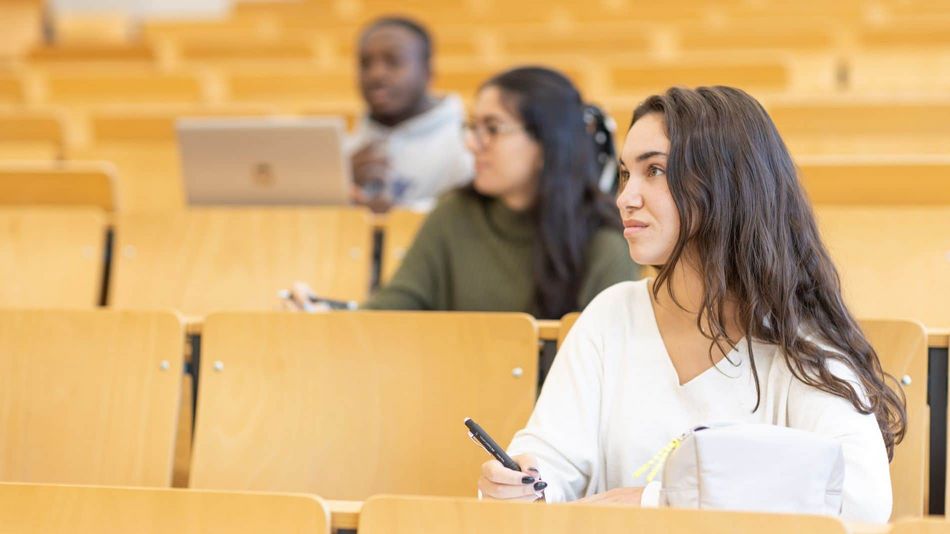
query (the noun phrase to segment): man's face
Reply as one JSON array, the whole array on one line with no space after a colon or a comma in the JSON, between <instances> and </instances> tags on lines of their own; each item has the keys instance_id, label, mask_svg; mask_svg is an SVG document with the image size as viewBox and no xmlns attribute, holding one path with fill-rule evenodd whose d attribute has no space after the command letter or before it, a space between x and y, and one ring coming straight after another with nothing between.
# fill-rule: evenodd
<instances>
[{"instance_id":1,"label":"man's face","mask_svg":"<svg viewBox=\"0 0 950 534\"><path fill-rule=\"evenodd\" d=\"M396 25L384 25L369 30L362 38L359 49L359 74L361 93L370 109L370 114L377 118L396 120L409 114L425 95L430 76L428 66L423 55L423 44L419 37L407 29Z\"/></svg>"}]
</instances>

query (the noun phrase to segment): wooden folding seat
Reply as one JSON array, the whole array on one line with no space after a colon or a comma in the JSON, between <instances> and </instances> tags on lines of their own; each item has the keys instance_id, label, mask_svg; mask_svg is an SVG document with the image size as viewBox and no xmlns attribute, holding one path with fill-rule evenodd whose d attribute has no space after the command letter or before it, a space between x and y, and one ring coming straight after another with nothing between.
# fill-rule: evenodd
<instances>
[{"instance_id":1,"label":"wooden folding seat","mask_svg":"<svg viewBox=\"0 0 950 534\"><path fill-rule=\"evenodd\" d=\"M92 308L100 304L106 253L106 216L101 210L93 208L6 208L0 208L0 241L5 244L0 249L0 307Z\"/></svg>"},{"instance_id":2,"label":"wooden folding seat","mask_svg":"<svg viewBox=\"0 0 950 534\"><path fill-rule=\"evenodd\" d=\"M395 209L387 213L383 227L383 247L381 261L381 268L380 283L384 285L391 279L398 269L403 258L411 246L419 229L426 218L426 213L403 209Z\"/></svg>"},{"instance_id":3,"label":"wooden folding seat","mask_svg":"<svg viewBox=\"0 0 950 534\"><path fill-rule=\"evenodd\" d=\"M193 488L312 492L336 499L363 499L378 493L473 495L479 466L485 461L485 452L470 441L462 419L471 417L490 429L494 437L504 444L525 424L534 404L537 375L537 329L530 315L509 313L383 312L342 312L317 314L271 313L224 313L209 315L203 329L200 388L190 484Z\"/></svg>"},{"instance_id":4,"label":"wooden folding seat","mask_svg":"<svg viewBox=\"0 0 950 534\"><path fill-rule=\"evenodd\" d=\"M181 391L185 329L179 317L169 312L145 312L98 310L76 311L0 309L0 428L4 429L0 439L4 453L0 458L0 481L150 486L170 486L173 452Z\"/></svg>"},{"instance_id":5,"label":"wooden folding seat","mask_svg":"<svg viewBox=\"0 0 950 534\"><path fill-rule=\"evenodd\" d=\"M0 206L55 206L96 207L108 212L117 209L117 190L119 186L115 167L105 162L36 163L32 162L0 162Z\"/></svg>"},{"instance_id":6,"label":"wooden folding seat","mask_svg":"<svg viewBox=\"0 0 950 534\"><path fill-rule=\"evenodd\" d=\"M287 288L296 280L306 281L323 297L358 301L366 298L369 288L372 230L369 213L359 208L281 208L223 207L219 208L197 208L173 212L135 213L122 214L116 217L113 280L110 303L119 308L174 308L189 316L201 316L217 310L280 310L279 290Z\"/></svg>"},{"instance_id":7,"label":"wooden folding seat","mask_svg":"<svg viewBox=\"0 0 950 534\"><path fill-rule=\"evenodd\" d=\"M65 120L62 114L54 111L14 111L0 111L0 160L22 160L53 161L63 158L67 143Z\"/></svg>"},{"instance_id":8,"label":"wooden folding seat","mask_svg":"<svg viewBox=\"0 0 950 534\"><path fill-rule=\"evenodd\" d=\"M810 515L766 514L706 510L658 509L644 509L628 506L582 505L542 505L527 503L436 497L378 496L367 501L360 512L359 531L363 534L405 534L422 531L437 534L459 532L490 532L501 534L522 532L527 529L553 534L563 534L585 531L609 534L635 532L660 532L674 534L701 532L713 534L758 534L765 532L780 534L796 534L803 531L821 534L843 534L847 531L844 524L835 518Z\"/></svg>"},{"instance_id":9,"label":"wooden folding seat","mask_svg":"<svg viewBox=\"0 0 950 534\"><path fill-rule=\"evenodd\" d=\"M12 532L43 532L49 534L88 534L134 532L146 532L154 534L250 534L264 532L279 534L330 534L330 516L326 503L316 496L143 488L22 484L0 484L0 522Z\"/></svg>"}]
</instances>

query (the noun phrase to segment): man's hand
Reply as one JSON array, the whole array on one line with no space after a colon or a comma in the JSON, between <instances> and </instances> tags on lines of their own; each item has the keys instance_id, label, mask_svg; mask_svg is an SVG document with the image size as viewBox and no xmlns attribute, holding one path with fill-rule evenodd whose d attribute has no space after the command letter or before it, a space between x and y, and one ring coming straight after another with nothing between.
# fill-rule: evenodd
<instances>
[{"instance_id":1,"label":"man's hand","mask_svg":"<svg viewBox=\"0 0 950 534\"><path fill-rule=\"evenodd\" d=\"M391 169L389 159L383 142L375 141L367 144L352 155L351 161L354 183L360 187L366 187L376 183L384 184Z\"/></svg>"}]
</instances>

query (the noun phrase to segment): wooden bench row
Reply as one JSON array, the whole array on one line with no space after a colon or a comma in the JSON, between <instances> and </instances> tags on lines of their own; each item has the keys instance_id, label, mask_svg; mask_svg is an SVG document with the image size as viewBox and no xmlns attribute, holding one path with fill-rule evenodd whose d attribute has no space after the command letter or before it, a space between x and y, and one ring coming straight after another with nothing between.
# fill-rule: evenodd
<instances>
[{"instance_id":1,"label":"wooden bench row","mask_svg":"<svg viewBox=\"0 0 950 534\"><path fill-rule=\"evenodd\" d=\"M424 217L412 212L393 212L383 221L375 221L368 212L353 208L213 208L107 215L94 209L11 208L0 210L0 233L6 245L0 253L0 304L13 305L92 307L104 302L117 307L143 306L175 308L191 316L227 309L275 309L281 305L276 293L298 280L309 282L321 296L360 301L372 290L374 233L383 233L380 270L383 284L393 275ZM816 213L821 233L841 276L845 297L855 314L867 317L911 317L933 328L950 327L950 205L940 204L816 205ZM75 200L91 203L89 193L76 192Z\"/></svg>"},{"instance_id":2,"label":"wooden bench row","mask_svg":"<svg viewBox=\"0 0 950 534\"><path fill-rule=\"evenodd\" d=\"M833 518L715 511L657 510L589 505L547 505L478 501L474 499L407 496L379 496L363 502L325 500L313 495L49 485L0 484L0 519L12 532L79 533L146 531L158 534L238 534L263 532L309 534L325 534L356 531L366 534L385 533L389 534L477 532L520 533L528 526L552 534L565 534L592 529L608 534L629 532L633 530L682 534L705 532L712 534L791 534L805 531L816 534L909 534L914 533L947 534L950 524L941 518L906 519L887 525L843 523Z\"/></svg>"},{"instance_id":3,"label":"wooden bench row","mask_svg":"<svg viewBox=\"0 0 950 534\"><path fill-rule=\"evenodd\" d=\"M360 500L379 493L469 496L486 453L470 443L461 422L465 416L477 419L505 444L529 417L537 392L539 326L529 315L508 313L339 312L312 315L274 312L216 313L203 320L200 344L192 343L186 359L185 323L171 312L93 310L76 311L0 309L0 438L5 454L0 457L0 480L22 482L157 486L171 486L173 457L178 458L179 482L191 488L312 493L333 499ZM910 425L892 465L896 517L919 516L927 510L927 341L924 327L909 321L861 321L861 325L881 357L884 370L904 380ZM197 408L192 411L192 378L197 375Z\"/></svg>"}]
</instances>

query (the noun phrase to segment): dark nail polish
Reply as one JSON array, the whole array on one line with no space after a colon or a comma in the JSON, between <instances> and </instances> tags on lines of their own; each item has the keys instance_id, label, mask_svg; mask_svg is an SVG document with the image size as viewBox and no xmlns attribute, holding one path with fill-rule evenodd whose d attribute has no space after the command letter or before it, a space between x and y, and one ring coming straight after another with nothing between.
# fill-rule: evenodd
<instances>
[{"instance_id":1,"label":"dark nail polish","mask_svg":"<svg viewBox=\"0 0 950 534\"><path fill-rule=\"evenodd\" d=\"M522 483L525 484L533 484L536 480L534 477L530 476L526 476L522 478Z\"/></svg>"},{"instance_id":2,"label":"dark nail polish","mask_svg":"<svg viewBox=\"0 0 950 534\"><path fill-rule=\"evenodd\" d=\"M540 482L535 483L533 487L535 491L540 491L544 490L547 486L548 485L547 483L543 481L538 481Z\"/></svg>"}]
</instances>

